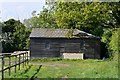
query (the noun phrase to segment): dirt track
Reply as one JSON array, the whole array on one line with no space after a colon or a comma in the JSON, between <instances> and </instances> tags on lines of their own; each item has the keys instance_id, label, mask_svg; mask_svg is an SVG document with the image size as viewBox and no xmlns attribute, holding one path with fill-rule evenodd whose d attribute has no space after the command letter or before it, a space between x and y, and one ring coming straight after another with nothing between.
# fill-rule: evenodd
<instances>
[{"instance_id":1,"label":"dirt track","mask_svg":"<svg viewBox=\"0 0 120 80\"><path fill-rule=\"evenodd\" d=\"M30 62L29 64L35 65L39 65L48 66L66 66L66 67L71 65L66 63L61 63L49 62Z\"/></svg>"}]
</instances>

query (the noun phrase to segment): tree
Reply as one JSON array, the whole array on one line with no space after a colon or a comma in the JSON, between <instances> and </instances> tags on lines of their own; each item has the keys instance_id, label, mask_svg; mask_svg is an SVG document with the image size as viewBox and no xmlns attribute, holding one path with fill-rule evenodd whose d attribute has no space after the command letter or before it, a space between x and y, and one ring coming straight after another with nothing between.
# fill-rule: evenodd
<instances>
[{"instance_id":1,"label":"tree","mask_svg":"<svg viewBox=\"0 0 120 80\"><path fill-rule=\"evenodd\" d=\"M120 22L119 24L120 18L120 2L115 2L117 3L111 3L112 7L111 16L114 18L112 18L114 22L114 25L112 26L116 26L114 27L119 28L120 26Z\"/></svg>"},{"instance_id":2,"label":"tree","mask_svg":"<svg viewBox=\"0 0 120 80\"><path fill-rule=\"evenodd\" d=\"M112 34L113 29L105 29L103 34L101 38L102 38L101 41L101 45L102 43L101 48L101 52L102 56L107 57L111 57L111 53L112 54L110 49L109 48L110 45L109 44L111 40Z\"/></svg>"},{"instance_id":3,"label":"tree","mask_svg":"<svg viewBox=\"0 0 120 80\"><path fill-rule=\"evenodd\" d=\"M2 42L3 48L3 52L11 52L20 50L24 50L28 49L27 45L28 39L30 33L29 29L22 24L19 20L9 19L8 21L4 22L5 27L4 25L2 28L2 32L4 35L5 33L8 39L6 40L8 41L4 41Z\"/></svg>"},{"instance_id":4,"label":"tree","mask_svg":"<svg viewBox=\"0 0 120 80\"><path fill-rule=\"evenodd\" d=\"M2 37L2 25L3 25L0 21L0 53L2 53L2 45L1 41L3 40Z\"/></svg>"},{"instance_id":5,"label":"tree","mask_svg":"<svg viewBox=\"0 0 120 80\"><path fill-rule=\"evenodd\" d=\"M106 28L113 28L116 26L113 26L115 22L115 20L113 16L113 13L111 13L116 7L114 6L119 4L117 4L112 3L114 4L112 6L111 3L100 3L94 2L96 3L92 2L90 3L76 2L58 2L58 4L57 8L55 12L55 17L58 27L63 28L70 28L68 29L74 28L72 29L76 28L93 34L98 36L102 36L103 32L104 32L103 29Z\"/></svg>"},{"instance_id":6,"label":"tree","mask_svg":"<svg viewBox=\"0 0 120 80\"><path fill-rule=\"evenodd\" d=\"M119 37L120 39L120 33L119 35L120 31L120 28L112 28L114 29L109 29L105 30L103 36L102 35L102 40L100 40L106 44L106 48L108 49L109 55L112 59L115 55L114 54L118 53L120 50L120 42Z\"/></svg>"},{"instance_id":7,"label":"tree","mask_svg":"<svg viewBox=\"0 0 120 80\"><path fill-rule=\"evenodd\" d=\"M24 20L24 24L29 27L33 27L32 28L34 27L41 28L56 28L57 26L56 21L55 23L55 19L53 15L55 14L52 13L52 9L50 8L51 9L45 8L43 6L43 11L40 11L40 13L36 15L35 16L35 11L31 14L34 14L32 18L26 19Z\"/></svg>"},{"instance_id":8,"label":"tree","mask_svg":"<svg viewBox=\"0 0 120 80\"><path fill-rule=\"evenodd\" d=\"M113 51L113 53L118 53L120 50L120 39L119 41L120 35L120 28L115 29L112 33L112 35L111 40L109 44L109 49Z\"/></svg>"}]
</instances>

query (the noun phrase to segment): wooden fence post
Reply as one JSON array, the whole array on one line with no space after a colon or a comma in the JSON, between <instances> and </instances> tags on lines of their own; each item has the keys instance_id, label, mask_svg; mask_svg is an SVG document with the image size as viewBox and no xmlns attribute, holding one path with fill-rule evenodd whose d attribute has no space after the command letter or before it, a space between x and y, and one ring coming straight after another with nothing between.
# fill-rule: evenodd
<instances>
[{"instance_id":1,"label":"wooden fence post","mask_svg":"<svg viewBox=\"0 0 120 80\"><path fill-rule=\"evenodd\" d=\"M28 63L28 51L27 53L27 65Z\"/></svg>"},{"instance_id":2,"label":"wooden fence post","mask_svg":"<svg viewBox=\"0 0 120 80\"><path fill-rule=\"evenodd\" d=\"M9 57L9 67L8 71L9 77L10 75L11 67L10 69L11 63L11 56L7 56Z\"/></svg>"},{"instance_id":3,"label":"wooden fence post","mask_svg":"<svg viewBox=\"0 0 120 80\"><path fill-rule=\"evenodd\" d=\"M2 55L1 59L2 57L2 80L4 80L4 55Z\"/></svg>"},{"instance_id":4,"label":"wooden fence post","mask_svg":"<svg viewBox=\"0 0 120 80\"><path fill-rule=\"evenodd\" d=\"M23 61L22 59L23 65L23 69L24 67L24 52L23 55Z\"/></svg>"},{"instance_id":5,"label":"wooden fence post","mask_svg":"<svg viewBox=\"0 0 120 80\"><path fill-rule=\"evenodd\" d=\"M26 51L25 54L25 66L27 61L26 60Z\"/></svg>"},{"instance_id":6,"label":"wooden fence post","mask_svg":"<svg viewBox=\"0 0 120 80\"><path fill-rule=\"evenodd\" d=\"M18 70L20 70L20 53L19 56L19 64L18 62L19 65Z\"/></svg>"},{"instance_id":7,"label":"wooden fence post","mask_svg":"<svg viewBox=\"0 0 120 80\"><path fill-rule=\"evenodd\" d=\"M17 55L15 55L15 66L14 71L16 74L16 70L17 62Z\"/></svg>"}]
</instances>

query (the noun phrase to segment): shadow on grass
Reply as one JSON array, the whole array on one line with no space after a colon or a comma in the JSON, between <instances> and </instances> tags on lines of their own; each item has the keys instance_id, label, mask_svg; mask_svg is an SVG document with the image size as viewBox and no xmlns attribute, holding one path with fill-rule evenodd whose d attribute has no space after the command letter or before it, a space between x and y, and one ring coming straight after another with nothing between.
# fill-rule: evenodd
<instances>
[{"instance_id":1,"label":"shadow on grass","mask_svg":"<svg viewBox=\"0 0 120 80\"><path fill-rule=\"evenodd\" d=\"M31 78L31 80L33 80L35 76L40 70L42 66L43 65L40 65L36 72Z\"/></svg>"},{"instance_id":2,"label":"shadow on grass","mask_svg":"<svg viewBox=\"0 0 120 80\"><path fill-rule=\"evenodd\" d=\"M26 73L30 70L33 65L29 65L29 67L22 73L21 74L21 75Z\"/></svg>"},{"instance_id":3,"label":"shadow on grass","mask_svg":"<svg viewBox=\"0 0 120 80\"><path fill-rule=\"evenodd\" d=\"M32 66L31 64L29 67L29 68L26 69L24 73L24 74L28 72Z\"/></svg>"}]
</instances>

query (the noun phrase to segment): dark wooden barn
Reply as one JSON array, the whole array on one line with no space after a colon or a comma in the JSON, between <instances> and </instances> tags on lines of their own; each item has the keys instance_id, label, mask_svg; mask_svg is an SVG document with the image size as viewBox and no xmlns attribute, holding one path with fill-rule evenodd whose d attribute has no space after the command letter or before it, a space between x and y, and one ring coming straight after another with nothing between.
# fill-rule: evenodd
<instances>
[{"instance_id":1,"label":"dark wooden barn","mask_svg":"<svg viewBox=\"0 0 120 80\"><path fill-rule=\"evenodd\" d=\"M80 54L84 54L84 58L95 58L99 59L100 57L100 38L91 34L87 33L86 32L75 29L76 30L62 29L48 29L34 28L31 33L30 38L30 50L31 58L42 57L62 57L64 53L69 54L74 54L72 53Z\"/></svg>"}]
</instances>

